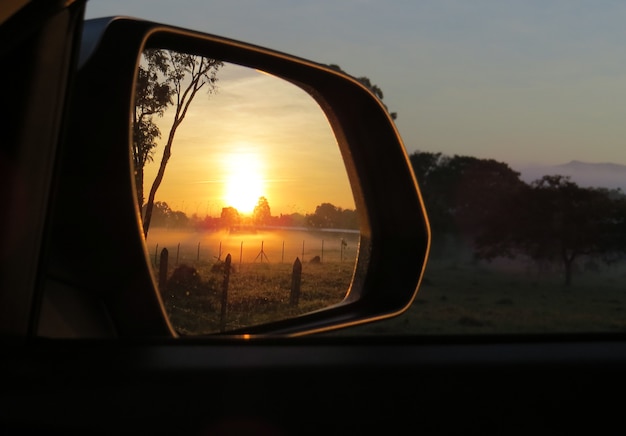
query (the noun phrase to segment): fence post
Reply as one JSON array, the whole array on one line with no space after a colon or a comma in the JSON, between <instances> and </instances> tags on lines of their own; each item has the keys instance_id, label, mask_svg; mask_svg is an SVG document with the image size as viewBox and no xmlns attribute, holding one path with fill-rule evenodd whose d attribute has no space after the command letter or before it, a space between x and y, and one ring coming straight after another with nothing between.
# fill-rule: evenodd
<instances>
[{"instance_id":1,"label":"fence post","mask_svg":"<svg viewBox=\"0 0 626 436\"><path fill-rule=\"evenodd\" d=\"M159 290L164 291L166 287L168 267L168 258L169 256L167 248L163 248L161 252L160 260L159 273L159 279L158 284L159 286Z\"/></svg>"},{"instance_id":2,"label":"fence post","mask_svg":"<svg viewBox=\"0 0 626 436\"><path fill-rule=\"evenodd\" d=\"M300 291L301 289L301 284L302 264L299 258L296 259L293 265L292 274L292 279L290 297L290 306L297 306L299 302Z\"/></svg>"},{"instance_id":3,"label":"fence post","mask_svg":"<svg viewBox=\"0 0 626 436\"><path fill-rule=\"evenodd\" d=\"M154 262L155 268L158 264L158 243L157 242L155 249L155 253Z\"/></svg>"},{"instance_id":4,"label":"fence post","mask_svg":"<svg viewBox=\"0 0 626 436\"><path fill-rule=\"evenodd\" d=\"M179 262L180 243L179 242L177 247L176 262L176 266L178 266Z\"/></svg>"},{"instance_id":5,"label":"fence post","mask_svg":"<svg viewBox=\"0 0 626 436\"><path fill-rule=\"evenodd\" d=\"M343 252L344 242L343 238L341 238L340 245L340 262L343 262Z\"/></svg>"},{"instance_id":6,"label":"fence post","mask_svg":"<svg viewBox=\"0 0 626 436\"><path fill-rule=\"evenodd\" d=\"M241 269L242 261L242 257L243 245L243 241L241 241L240 246L240 250L239 265Z\"/></svg>"},{"instance_id":7,"label":"fence post","mask_svg":"<svg viewBox=\"0 0 626 436\"><path fill-rule=\"evenodd\" d=\"M230 252L226 257L224 264L224 271L222 287L221 309L220 324L220 331L224 333L226 326L227 310L228 298L228 294L229 280L231 268L231 257Z\"/></svg>"},{"instance_id":8,"label":"fence post","mask_svg":"<svg viewBox=\"0 0 626 436\"><path fill-rule=\"evenodd\" d=\"M321 261L323 264L324 258L324 240L322 240L321 251Z\"/></svg>"}]
</instances>

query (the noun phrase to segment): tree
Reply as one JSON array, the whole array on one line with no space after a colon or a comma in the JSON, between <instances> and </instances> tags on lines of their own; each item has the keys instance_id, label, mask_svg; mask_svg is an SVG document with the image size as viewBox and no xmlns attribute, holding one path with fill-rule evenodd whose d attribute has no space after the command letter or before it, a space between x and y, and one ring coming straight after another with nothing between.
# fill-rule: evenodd
<instances>
[{"instance_id":1,"label":"tree","mask_svg":"<svg viewBox=\"0 0 626 436\"><path fill-rule=\"evenodd\" d=\"M316 207L314 214L308 214L306 217L308 226L317 228L350 229L358 229L358 218L355 210L345 209L345 210L330 203L322 203Z\"/></svg>"},{"instance_id":2,"label":"tree","mask_svg":"<svg viewBox=\"0 0 626 436\"><path fill-rule=\"evenodd\" d=\"M535 260L561 263L563 267L565 286L571 285L575 262L583 256L596 257L608 262L621 258L626 250L626 201L620 196L613 196L610 190L580 187L567 176L557 175L546 175L530 184L527 189L518 192L510 203L506 214L500 215L501 223L479 237L476 246L478 256L489 259L505 254L513 256L519 253L524 254Z\"/></svg>"},{"instance_id":3,"label":"tree","mask_svg":"<svg viewBox=\"0 0 626 436\"><path fill-rule=\"evenodd\" d=\"M171 104L172 90L168 82L159 82L159 75L167 74L167 64L163 50L147 50L143 52L144 62L138 67L137 83L135 99L135 109L133 115L133 158L137 196L140 207L144 204L143 186L144 182L144 166L153 160L153 151L157 144L156 139L161 137L160 130L153 120L154 115L163 116L166 107Z\"/></svg>"},{"instance_id":4,"label":"tree","mask_svg":"<svg viewBox=\"0 0 626 436\"><path fill-rule=\"evenodd\" d=\"M240 216L238 210L233 207L226 207L222 208L221 217L220 216L223 227L234 227L240 224Z\"/></svg>"},{"instance_id":5,"label":"tree","mask_svg":"<svg viewBox=\"0 0 626 436\"><path fill-rule=\"evenodd\" d=\"M183 121L190 105L197 93L203 88L210 94L216 91L217 73L218 69L222 66L222 62L214 59L166 50L155 50L156 53L149 52L149 56L156 59L154 68L150 69L150 63L148 62L147 82L155 92L164 93L169 92L170 104L174 105L175 112L157 174L151 188L145 207L145 211L143 219L143 230L146 237L150 226L156 193L163 179L166 167L171 155L171 151L176 131ZM150 148L150 144L144 144L143 148L137 147L140 152ZM151 94L149 90L138 90L138 94ZM135 159L141 163L141 159Z\"/></svg>"},{"instance_id":6,"label":"tree","mask_svg":"<svg viewBox=\"0 0 626 436\"><path fill-rule=\"evenodd\" d=\"M358 81L370 90L382 103L384 95L382 89L377 85L372 83L370 79L365 76L360 77L353 77ZM342 73L347 74L344 70L342 70L340 66L335 64L329 64L328 66L333 69ZM383 105L389 113L390 117L394 120L398 117L396 112L389 112L387 107L383 102Z\"/></svg>"},{"instance_id":7,"label":"tree","mask_svg":"<svg viewBox=\"0 0 626 436\"><path fill-rule=\"evenodd\" d=\"M425 188L429 181L429 177L443 162L446 158L440 152L436 153L432 152L416 151L409 156L410 162L420 187Z\"/></svg>"},{"instance_id":8,"label":"tree","mask_svg":"<svg viewBox=\"0 0 626 436\"><path fill-rule=\"evenodd\" d=\"M519 173L511 169L508 164L490 159L481 159L469 156L447 156L437 153L416 151L409 158L416 176L434 232L438 234L447 234L461 236L465 239L472 239L494 223L493 216L498 216L502 210L507 208L512 195L524 187Z\"/></svg>"},{"instance_id":9,"label":"tree","mask_svg":"<svg viewBox=\"0 0 626 436\"><path fill-rule=\"evenodd\" d=\"M167 226L169 222L170 217L173 212L169 205L165 202L156 201L154 205L153 222L155 226Z\"/></svg>"},{"instance_id":10,"label":"tree","mask_svg":"<svg viewBox=\"0 0 626 436\"><path fill-rule=\"evenodd\" d=\"M258 200L258 202L253 211L253 220L254 224L259 225L267 225L271 218L271 213L269 204L267 198L262 196Z\"/></svg>"}]
</instances>

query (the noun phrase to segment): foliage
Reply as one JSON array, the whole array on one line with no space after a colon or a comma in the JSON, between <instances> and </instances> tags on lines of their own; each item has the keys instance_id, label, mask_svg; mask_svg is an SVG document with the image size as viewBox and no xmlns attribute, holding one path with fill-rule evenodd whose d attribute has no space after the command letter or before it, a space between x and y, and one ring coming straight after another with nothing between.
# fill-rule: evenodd
<instances>
[{"instance_id":1,"label":"foliage","mask_svg":"<svg viewBox=\"0 0 626 436\"><path fill-rule=\"evenodd\" d=\"M422 193L433 231L433 244L436 248L449 234L474 246L476 258L489 260L506 257L526 256L534 261L560 264L563 268L566 285L570 285L576 261L584 257L611 263L622 259L626 251L626 198L621 192L598 188L582 188L562 175L547 175L529 184L523 183L518 174L506 164L495 160L456 155L452 157L430 152L415 152L409 157Z\"/></svg>"},{"instance_id":2,"label":"foliage","mask_svg":"<svg viewBox=\"0 0 626 436\"><path fill-rule=\"evenodd\" d=\"M140 205L144 203L143 188L144 168L147 163L152 161L154 149L157 145L156 140L162 136L160 130L153 120L154 115L163 116L166 107L172 103L172 90L168 82L159 82L159 76L167 73L167 61L162 50L146 50L143 54L145 62L138 67L137 82L135 98L135 109L133 115L133 158L137 198Z\"/></svg>"},{"instance_id":3,"label":"foliage","mask_svg":"<svg viewBox=\"0 0 626 436\"><path fill-rule=\"evenodd\" d=\"M173 104L175 112L158 170L145 205L143 219L144 233L146 237L151 223L156 193L162 181L167 164L171 155L171 150L176 131L183 121L190 105L198 91L204 87L210 94L216 91L217 72L223 63L214 59L166 50L146 50L144 57L147 62L140 67L136 101L134 135L134 148L133 146L138 201L143 202L143 169L146 163L151 160L156 138L160 137L160 132L151 118L155 114L162 116L168 106Z\"/></svg>"},{"instance_id":4,"label":"foliage","mask_svg":"<svg viewBox=\"0 0 626 436\"><path fill-rule=\"evenodd\" d=\"M355 210L343 209L330 203L322 203L316 207L314 214L310 214L306 216L308 226L316 228L335 229L358 229L357 215Z\"/></svg>"},{"instance_id":5,"label":"foliage","mask_svg":"<svg viewBox=\"0 0 626 436\"><path fill-rule=\"evenodd\" d=\"M472 237L481 232L482 227L487 220L494 221L491 217L500 214L507 209L511 195L523 188L524 184L519 178L520 174L512 170L507 164L490 159L482 159L466 156L445 156L440 153L416 152L409 156L428 211L433 231L440 234L452 234Z\"/></svg>"},{"instance_id":6,"label":"foliage","mask_svg":"<svg viewBox=\"0 0 626 436\"><path fill-rule=\"evenodd\" d=\"M266 225L270 223L271 217L271 213L269 203L267 199L263 196L258 199L258 202L253 211L253 221L255 225Z\"/></svg>"},{"instance_id":7,"label":"foliage","mask_svg":"<svg viewBox=\"0 0 626 436\"><path fill-rule=\"evenodd\" d=\"M356 210L340 208L329 203L323 203L317 206L314 213L305 215L297 213L272 216L268 200L264 197L260 197L251 217L242 216L235 207L223 207L219 217L207 217L201 218L194 214L191 218L181 211L172 210L166 202L156 201L153 206L152 220L151 225L157 227L180 228L192 226L199 230L206 230L231 229L243 226L249 227L258 226L301 227L310 227L318 229L358 229L358 218Z\"/></svg>"},{"instance_id":8,"label":"foliage","mask_svg":"<svg viewBox=\"0 0 626 436\"><path fill-rule=\"evenodd\" d=\"M612 191L601 189L580 187L567 177L560 175L546 175L530 184L527 188L514 194L506 212L499 217L496 229L485 230L476 241L477 254L481 257L490 259L503 254L511 256L522 254L528 256L534 260L560 263L563 267L566 286L571 284L575 261L584 256L610 262L621 258L626 251L626 210L623 196L611 196Z\"/></svg>"},{"instance_id":9,"label":"foliage","mask_svg":"<svg viewBox=\"0 0 626 436\"><path fill-rule=\"evenodd\" d=\"M221 216L222 225L226 227L231 227L239 225L240 219L239 212L233 207L226 207L222 209Z\"/></svg>"}]
</instances>

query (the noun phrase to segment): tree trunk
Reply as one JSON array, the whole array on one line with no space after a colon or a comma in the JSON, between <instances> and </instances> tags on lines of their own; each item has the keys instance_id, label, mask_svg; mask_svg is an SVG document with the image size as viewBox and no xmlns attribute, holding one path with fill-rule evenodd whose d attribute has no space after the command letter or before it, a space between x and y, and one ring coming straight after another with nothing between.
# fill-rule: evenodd
<instances>
[{"instance_id":1,"label":"tree trunk","mask_svg":"<svg viewBox=\"0 0 626 436\"><path fill-rule=\"evenodd\" d=\"M139 169L135 168L135 180L137 199L138 204L140 212L143 216L142 208L144 203L143 189L144 177L144 173L143 168Z\"/></svg>"},{"instance_id":2,"label":"tree trunk","mask_svg":"<svg viewBox=\"0 0 626 436\"><path fill-rule=\"evenodd\" d=\"M563 263L565 268L565 281L564 285L568 288L571 284L573 273L574 263L576 256L575 252L568 256L564 251L562 254Z\"/></svg>"},{"instance_id":3,"label":"tree trunk","mask_svg":"<svg viewBox=\"0 0 626 436\"><path fill-rule=\"evenodd\" d=\"M151 188L148 199L146 203L146 208L143 221L144 238L147 236L150 225L154 202L155 196L164 176L165 170L171 154L171 148L177 124L171 130L166 146L165 146L159 169Z\"/></svg>"}]
</instances>

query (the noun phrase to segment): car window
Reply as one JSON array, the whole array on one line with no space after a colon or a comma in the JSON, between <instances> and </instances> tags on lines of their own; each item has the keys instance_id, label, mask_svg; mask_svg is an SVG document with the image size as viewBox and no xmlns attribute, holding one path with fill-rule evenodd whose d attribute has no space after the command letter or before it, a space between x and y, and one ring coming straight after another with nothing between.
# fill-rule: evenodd
<instances>
[{"instance_id":1,"label":"car window","mask_svg":"<svg viewBox=\"0 0 626 436\"><path fill-rule=\"evenodd\" d=\"M412 306L402 317L345 330L342 334L409 334L414 335L603 332L619 332L625 330L626 295L622 287L626 276L626 169L624 107L626 96L626 63L622 46L626 36L626 5L614 2L439 2L316 2L315 7L306 4L250 6L247 20L232 2L211 2L211 7L194 4L191 9L91 0L87 15L129 14L244 40L333 65L359 78L386 104L398 127L422 192L432 228L432 250L422 285ZM203 212L210 204L187 204L187 212Z\"/></svg>"}]
</instances>

